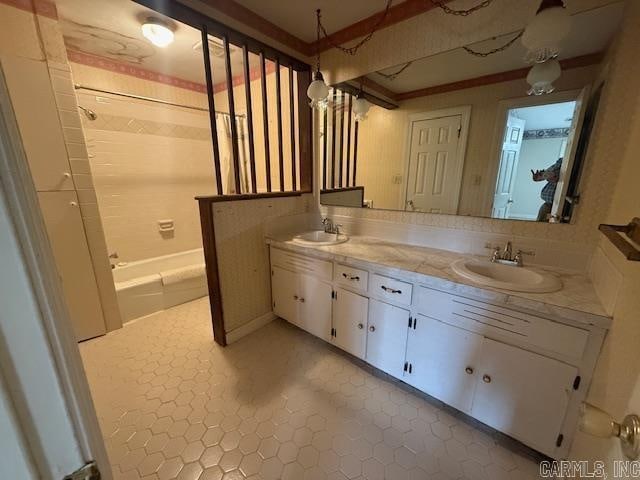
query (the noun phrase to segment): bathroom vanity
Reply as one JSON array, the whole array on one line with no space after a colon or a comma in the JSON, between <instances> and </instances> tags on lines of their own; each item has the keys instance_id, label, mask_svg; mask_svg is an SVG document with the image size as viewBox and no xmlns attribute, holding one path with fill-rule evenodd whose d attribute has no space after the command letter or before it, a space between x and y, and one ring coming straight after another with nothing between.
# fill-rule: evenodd
<instances>
[{"instance_id":1,"label":"bathroom vanity","mask_svg":"<svg viewBox=\"0 0 640 480\"><path fill-rule=\"evenodd\" d=\"M562 279L563 289L553 293L519 293L476 286L453 272L450 264L470 256L442 250L391 243L366 237L354 237L339 245L314 247L301 245L284 236L267 239L270 248L273 312L289 322L363 360L380 370L553 458L566 457L577 424L579 407L586 394L603 340L610 321L597 301L593 288L585 276L547 270Z\"/></svg>"}]
</instances>

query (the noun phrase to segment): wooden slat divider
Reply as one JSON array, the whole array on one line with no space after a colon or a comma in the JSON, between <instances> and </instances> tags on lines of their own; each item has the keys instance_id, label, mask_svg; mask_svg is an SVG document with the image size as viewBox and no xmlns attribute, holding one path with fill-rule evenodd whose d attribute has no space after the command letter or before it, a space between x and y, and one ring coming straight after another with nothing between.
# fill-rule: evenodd
<instances>
[{"instance_id":1,"label":"wooden slat divider","mask_svg":"<svg viewBox=\"0 0 640 480\"><path fill-rule=\"evenodd\" d=\"M224 194L222 182L220 163L219 143L217 133L217 123L213 85L213 79L208 40L208 34L206 25L203 25L201 31L202 35L203 53L205 73L205 78L207 86L207 91L210 123L214 164L214 171L216 183L216 191L218 195Z\"/></svg>"},{"instance_id":2,"label":"wooden slat divider","mask_svg":"<svg viewBox=\"0 0 640 480\"><path fill-rule=\"evenodd\" d=\"M352 119L352 104L353 96L349 94L348 97L348 102L347 135L346 158L346 183L345 187L349 187L350 181L350 175L351 141Z\"/></svg>"},{"instance_id":3,"label":"wooden slat divider","mask_svg":"<svg viewBox=\"0 0 640 480\"><path fill-rule=\"evenodd\" d=\"M282 120L282 109L281 86L280 64L278 59L276 59L275 64L276 92L276 104L277 126L278 148L279 172L279 181L280 191L284 191L284 164L283 143Z\"/></svg>"},{"instance_id":4,"label":"wooden slat divider","mask_svg":"<svg viewBox=\"0 0 640 480\"><path fill-rule=\"evenodd\" d=\"M339 165L338 186L343 188L343 174L344 170L343 166L344 154L344 115L345 93L344 91L340 91L340 134L339 141Z\"/></svg>"},{"instance_id":5,"label":"wooden slat divider","mask_svg":"<svg viewBox=\"0 0 640 480\"><path fill-rule=\"evenodd\" d=\"M266 62L264 54L260 52L261 74L262 105L263 117L264 146L265 156L265 171L267 192L272 192L271 172L270 149L269 127L268 114L267 84L266 79Z\"/></svg>"},{"instance_id":6,"label":"wooden slat divider","mask_svg":"<svg viewBox=\"0 0 640 480\"><path fill-rule=\"evenodd\" d=\"M251 174L251 193L257 193L256 163L255 160L254 134L253 127L252 97L251 92L251 83L249 63L249 52L246 44L242 46L243 54L244 76L246 99L247 131L249 144L249 159Z\"/></svg>"},{"instance_id":7,"label":"wooden slat divider","mask_svg":"<svg viewBox=\"0 0 640 480\"><path fill-rule=\"evenodd\" d=\"M337 94L337 90L333 88L332 100L333 98L332 107L331 105L332 113L332 135L331 158L331 166L332 164L331 173L331 180L330 184L332 189L336 187L335 182L335 163L336 133L336 110Z\"/></svg>"},{"instance_id":8,"label":"wooden slat divider","mask_svg":"<svg viewBox=\"0 0 640 480\"><path fill-rule=\"evenodd\" d=\"M311 82L311 69L296 72L297 96L298 148L299 182L301 191L314 191L313 178L313 144L312 140L313 134L312 109L310 108L307 93L308 86Z\"/></svg>"},{"instance_id":9,"label":"wooden slat divider","mask_svg":"<svg viewBox=\"0 0 640 480\"><path fill-rule=\"evenodd\" d=\"M242 193L240 179L240 168L239 151L238 136L235 112L235 108L233 86L233 77L231 68L230 51L229 42L227 37L223 35L223 41L225 60L226 78L230 119L231 138L232 146L231 150L232 156L232 161L234 168L234 177L235 193Z\"/></svg>"},{"instance_id":10,"label":"wooden slat divider","mask_svg":"<svg viewBox=\"0 0 640 480\"><path fill-rule=\"evenodd\" d=\"M358 137L359 122L356 119L354 129L354 146L353 169L353 181L351 185L356 186L357 159Z\"/></svg>"},{"instance_id":11,"label":"wooden slat divider","mask_svg":"<svg viewBox=\"0 0 640 480\"><path fill-rule=\"evenodd\" d=\"M324 109L323 114L323 157L322 188L325 189L327 188L327 159L328 151L327 153L328 135L328 114L327 109Z\"/></svg>"},{"instance_id":12,"label":"wooden slat divider","mask_svg":"<svg viewBox=\"0 0 640 480\"><path fill-rule=\"evenodd\" d=\"M297 179L296 156L296 146L295 123L295 112L294 89L294 80L293 69L289 68L288 70L289 76L289 82L290 124L290 136L291 158L292 189L292 191L297 191Z\"/></svg>"}]
</instances>

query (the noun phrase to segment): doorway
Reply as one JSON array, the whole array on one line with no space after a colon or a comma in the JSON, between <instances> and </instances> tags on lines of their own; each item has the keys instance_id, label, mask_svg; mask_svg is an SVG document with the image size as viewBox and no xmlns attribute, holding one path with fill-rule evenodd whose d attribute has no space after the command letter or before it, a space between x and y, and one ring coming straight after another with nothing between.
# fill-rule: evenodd
<instances>
[{"instance_id":1,"label":"doorway","mask_svg":"<svg viewBox=\"0 0 640 480\"><path fill-rule=\"evenodd\" d=\"M419 114L411 118L409 132L409 152L407 182L405 200L405 210L433 213L457 214L463 169L470 112L470 107L461 107Z\"/></svg>"}]
</instances>

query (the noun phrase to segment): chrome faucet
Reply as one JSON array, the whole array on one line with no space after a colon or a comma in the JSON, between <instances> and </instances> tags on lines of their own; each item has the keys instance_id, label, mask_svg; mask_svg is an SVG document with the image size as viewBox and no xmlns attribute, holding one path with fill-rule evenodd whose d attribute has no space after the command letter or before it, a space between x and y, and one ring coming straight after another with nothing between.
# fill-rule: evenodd
<instances>
[{"instance_id":1,"label":"chrome faucet","mask_svg":"<svg viewBox=\"0 0 640 480\"><path fill-rule=\"evenodd\" d=\"M322 219L322 223L324 227L324 230L326 233L335 234L337 237L340 233L340 228L343 226L340 224L334 224L332 220L330 218L326 217Z\"/></svg>"},{"instance_id":2,"label":"chrome faucet","mask_svg":"<svg viewBox=\"0 0 640 480\"><path fill-rule=\"evenodd\" d=\"M515 255L513 255L512 241L507 241L504 247L497 246L493 247L493 252L490 258L490 262L522 267L523 265L523 255L535 256L535 251L525 251L518 249Z\"/></svg>"}]
</instances>

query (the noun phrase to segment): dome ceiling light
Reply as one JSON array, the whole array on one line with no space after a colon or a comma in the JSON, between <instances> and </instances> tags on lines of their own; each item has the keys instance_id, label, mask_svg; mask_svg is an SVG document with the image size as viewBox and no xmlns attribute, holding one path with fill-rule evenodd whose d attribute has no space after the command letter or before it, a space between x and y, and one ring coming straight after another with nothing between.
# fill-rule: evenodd
<instances>
[{"instance_id":1,"label":"dome ceiling light","mask_svg":"<svg viewBox=\"0 0 640 480\"><path fill-rule=\"evenodd\" d=\"M149 17L141 28L144 37L157 47L164 48L171 44L174 40L174 32L167 22L154 17Z\"/></svg>"}]
</instances>

